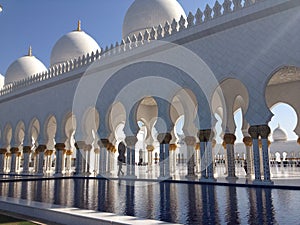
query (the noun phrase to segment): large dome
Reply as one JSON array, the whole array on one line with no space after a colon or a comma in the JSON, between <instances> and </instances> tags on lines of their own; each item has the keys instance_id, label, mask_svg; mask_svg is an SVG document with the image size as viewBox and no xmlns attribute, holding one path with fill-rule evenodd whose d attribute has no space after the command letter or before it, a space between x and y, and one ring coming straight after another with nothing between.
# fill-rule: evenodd
<instances>
[{"instance_id":1,"label":"large dome","mask_svg":"<svg viewBox=\"0 0 300 225\"><path fill-rule=\"evenodd\" d=\"M47 71L47 69L43 63L31 54L31 47L27 56L24 56L18 59L11 64L8 68L5 75L5 85L11 83L15 81L18 81L31 76L42 72Z\"/></svg>"},{"instance_id":2,"label":"large dome","mask_svg":"<svg viewBox=\"0 0 300 225\"><path fill-rule=\"evenodd\" d=\"M276 141L287 141L287 135L285 131L286 130L283 130L280 126L279 124L278 126L273 132L273 140Z\"/></svg>"},{"instance_id":3,"label":"large dome","mask_svg":"<svg viewBox=\"0 0 300 225\"><path fill-rule=\"evenodd\" d=\"M100 48L96 41L90 36L83 31L82 31L80 27L80 23L79 22L78 29L75 31L70 32L59 39L54 46L51 53L51 58L50 60L51 66L60 63L85 55L88 53L97 52L95 51L100 50Z\"/></svg>"},{"instance_id":4,"label":"large dome","mask_svg":"<svg viewBox=\"0 0 300 225\"><path fill-rule=\"evenodd\" d=\"M131 37L135 34L138 35L139 31L143 33L146 29L150 29L153 27L157 27L160 23L163 27L167 21L172 22L173 19L179 21L182 14L186 19L186 15L180 4L175 0L135 0L126 13L125 18L123 24L123 29L122 33L123 39L126 39L128 36Z\"/></svg>"}]
</instances>

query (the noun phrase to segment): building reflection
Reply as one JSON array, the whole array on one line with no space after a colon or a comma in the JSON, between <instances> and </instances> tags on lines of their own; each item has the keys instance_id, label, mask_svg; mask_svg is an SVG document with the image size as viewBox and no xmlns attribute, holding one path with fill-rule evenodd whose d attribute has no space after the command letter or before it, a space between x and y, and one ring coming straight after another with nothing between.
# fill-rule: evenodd
<instances>
[{"instance_id":1,"label":"building reflection","mask_svg":"<svg viewBox=\"0 0 300 225\"><path fill-rule=\"evenodd\" d=\"M227 224L239 224L241 223L239 217L238 204L237 195L237 191L235 186L230 186L228 187L227 188L227 201L226 216L226 220Z\"/></svg>"},{"instance_id":2,"label":"building reflection","mask_svg":"<svg viewBox=\"0 0 300 225\"><path fill-rule=\"evenodd\" d=\"M202 210L202 222L205 224L218 224L220 223L218 217L218 209L216 199L215 186L213 185L201 185L202 201L202 205L203 209Z\"/></svg>"},{"instance_id":3,"label":"building reflection","mask_svg":"<svg viewBox=\"0 0 300 225\"><path fill-rule=\"evenodd\" d=\"M126 184L126 199L125 214L130 216L134 216L135 214L134 200L135 200L135 182L133 181L127 181Z\"/></svg>"}]
</instances>

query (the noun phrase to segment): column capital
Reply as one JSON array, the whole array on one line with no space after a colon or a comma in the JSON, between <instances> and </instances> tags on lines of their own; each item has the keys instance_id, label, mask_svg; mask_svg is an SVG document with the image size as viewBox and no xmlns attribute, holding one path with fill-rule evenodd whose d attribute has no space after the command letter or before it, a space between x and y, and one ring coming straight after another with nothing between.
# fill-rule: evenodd
<instances>
[{"instance_id":1,"label":"column capital","mask_svg":"<svg viewBox=\"0 0 300 225\"><path fill-rule=\"evenodd\" d=\"M100 153L100 149L99 148L95 148L94 150L95 154L99 154Z\"/></svg>"},{"instance_id":2,"label":"column capital","mask_svg":"<svg viewBox=\"0 0 300 225\"><path fill-rule=\"evenodd\" d=\"M252 145L252 138L248 136L247 136L243 138L243 141L246 146L251 147Z\"/></svg>"},{"instance_id":3,"label":"column capital","mask_svg":"<svg viewBox=\"0 0 300 225\"><path fill-rule=\"evenodd\" d=\"M84 149L86 145L87 144L83 141L77 141L75 144L76 149Z\"/></svg>"},{"instance_id":4,"label":"column capital","mask_svg":"<svg viewBox=\"0 0 300 225\"><path fill-rule=\"evenodd\" d=\"M269 135L271 132L270 127L267 125L260 125L258 128L259 133L262 139L267 139Z\"/></svg>"},{"instance_id":5,"label":"column capital","mask_svg":"<svg viewBox=\"0 0 300 225\"><path fill-rule=\"evenodd\" d=\"M40 153L38 152L44 152L46 149L47 148L46 145L40 145L36 148L36 152Z\"/></svg>"},{"instance_id":6,"label":"column capital","mask_svg":"<svg viewBox=\"0 0 300 225\"><path fill-rule=\"evenodd\" d=\"M109 140L107 139L101 139L98 141L98 146L99 144L100 148L107 148L108 144L109 144Z\"/></svg>"},{"instance_id":7,"label":"column capital","mask_svg":"<svg viewBox=\"0 0 300 225\"><path fill-rule=\"evenodd\" d=\"M147 147L146 148L148 152L151 152L155 149L153 145L147 145Z\"/></svg>"},{"instance_id":8,"label":"column capital","mask_svg":"<svg viewBox=\"0 0 300 225\"><path fill-rule=\"evenodd\" d=\"M200 144L201 143L197 142L195 148L195 150L200 150Z\"/></svg>"},{"instance_id":9,"label":"column capital","mask_svg":"<svg viewBox=\"0 0 300 225\"><path fill-rule=\"evenodd\" d=\"M298 137L297 142L300 146L300 138L299 139Z\"/></svg>"},{"instance_id":10,"label":"column capital","mask_svg":"<svg viewBox=\"0 0 300 225\"><path fill-rule=\"evenodd\" d=\"M91 151L92 147L92 145L88 144L86 144L83 149L86 151Z\"/></svg>"},{"instance_id":11,"label":"column capital","mask_svg":"<svg viewBox=\"0 0 300 225\"><path fill-rule=\"evenodd\" d=\"M248 130L248 132L252 138L253 139L258 139L259 135L259 133L258 126L250 126Z\"/></svg>"},{"instance_id":12,"label":"column capital","mask_svg":"<svg viewBox=\"0 0 300 225\"><path fill-rule=\"evenodd\" d=\"M51 156L53 154L53 150L46 150L45 153L46 156Z\"/></svg>"},{"instance_id":13,"label":"column capital","mask_svg":"<svg viewBox=\"0 0 300 225\"><path fill-rule=\"evenodd\" d=\"M158 140L160 144L169 144L172 139L172 135L169 133L160 133L159 135L158 133L157 140Z\"/></svg>"},{"instance_id":14,"label":"column capital","mask_svg":"<svg viewBox=\"0 0 300 225\"><path fill-rule=\"evenodd\" d=\"M69 156L73 154L73 151L71 150L67 150L66 152L66 156L67 155Z\"/></svg>"},{"instance_id":15,"label":"column capital","mask_svg":"<svg viewBox=\"0 0 300 225\"><path fill-rule=\"evenodd\" d=\"M193 136L186 136L184 139L185 142L187 146L195 146L196 142L196 138Z\"/></svg>"},{"instance_id":16,"label":"column capital","mask_svg":"<svg viewBox=\"0 0 300 225\"><path fill-rule=\"evenodd\" d=\"M6 154L7 153L7 149L4 148L0 148L0 154Z\"/></svg>"},{"instance_id":17,"label":"column capital","mask_svg":"<svg viewBox=\"0 0 300 225\"><path fill-rule=\"evenodd\" d=\"M129 146L135 146L135 144L136 144L138 140L136 136L127 136L125 139L125 141L128 147Z\"/></svg>"},{"instance_id":18,"label":"column capital","mask_svg":"<svg viewBox=\"0 0 300 225\"><path fill-rule=\"evenodd\" d=\"M65 149L65 144L63 143L58 143L55 145L55 149L59 151L64 151Z\"/></svg>"},{"instance_id":19,"label":"column capital","mask_svg":"<svg viewBox=\"0 0 300 225\"><path fill-rule=\"evenodd\" d=\"M209 140L213 138L214 134L213 130L212 129L209 129L205 130L199 130L198 135L198 139L199 137L200 142L209 142Z\"/></svg>"},{"instance_id":20,"label":"column capital","mask_svg":"<svg viewBox=\"0 0 300 225\"><path fill-rule=\"evenodd\" d=\"M169 149L169 151L176 151L177 147L177 145L175 144L170 144Z\"/></svg>"},{"instance_id":21,"label":"column capital","mask_svg":"<svg viewBox=\"0 0 300 225\"><path fill-rule=\"evenodd\" d=\"M230 133L226 133L224 136L224 142L227 144L235 145L234 144L236 140L236 136L235 135Z\"/></svg>"},{"instance_id":22,"label":"column capital","mask_svg":"<svg viewBox=\"0 0 300 225\"><path fill-rule=\"evenodd\" d=\"M31 153L31 146L23 146L23 153Z\"/></svg>"},{"instance_id":23,"label":"column capital","mask_svg":"<svg viewBox=\"0 0 300 225\"><path fill-rule=\"evenodd\" d=\"M17 154L19 152L19 148L15 147L12 147L10 150L11 153L13 154Z\"/></svg>"}]
</instances>

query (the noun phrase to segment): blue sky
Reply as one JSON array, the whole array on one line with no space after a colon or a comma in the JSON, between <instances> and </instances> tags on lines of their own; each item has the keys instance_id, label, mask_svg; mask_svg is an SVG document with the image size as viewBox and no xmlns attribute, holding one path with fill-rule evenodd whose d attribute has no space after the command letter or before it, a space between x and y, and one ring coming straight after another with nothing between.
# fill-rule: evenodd
<instances>
[{"instance_id":1,"label":"blue sky","mask_svg":"<svg viewBox=\"0 0 300 225\"><path fill-rule=\"evenodd\" d=\"M134 0L0 0L0 3L3 7L3 11L0 15L0 73L4 75L8 67L13 61L22 56L27 54L29 45L33 47L33 54L43 62L48 68L50 58L51 50L55 43L60 37L76 28L78 19L82 21L82 29L93 37L98 43L102 47L121 40L122 27L123 19L128 8ZM274 116L270 124L272 131L280 123L283 128L287 130L290 139L297 139L296 135L291 131L296 127L297 120L295 114L290 107L279 105L273 109ZM189 11L195 13L198 8L204 9L206 4L213 6L215 0L179 0L179 1L188 15ZM237 114L236 122L240 123L238 118ZM285 118L294 118L288 120Z\"/></svg>"}]
</instances>

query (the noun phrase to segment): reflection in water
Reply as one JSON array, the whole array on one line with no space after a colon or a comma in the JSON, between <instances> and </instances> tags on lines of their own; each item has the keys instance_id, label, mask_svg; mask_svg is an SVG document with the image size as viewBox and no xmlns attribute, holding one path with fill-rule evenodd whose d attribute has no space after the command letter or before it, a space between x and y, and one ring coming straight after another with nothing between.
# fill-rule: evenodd
<instances>
[{"instance_id":1,"label":"reflection in water","mask_svg":"<svg viewBox=\"0 0 300 225\"><path fill-rule=\"evenodd\" d=\"M273 193L271 189L228 187L209 185L180 184L165 182L149 185L140 185L144 183L119 181L119 183L105 180L81 179L57 179L53 180L22 182L0 182L0 195L5 196L62 205L70 207L82 208L115 213L122 215L127 215L161 220L171 222L186 224L239 224L243 223L254 224L276 224L276 216L286 212L278 211L291 207L300 207L300 203L291 197L286 199L286 201L280 201L280 207L274 205L273 199L279 197L284 192L292 192L288 196L294 196L294 192L286 190L277 190ZM290 215L286 224L297 223L297 215Z\"/></svg>"}]
</instances>

